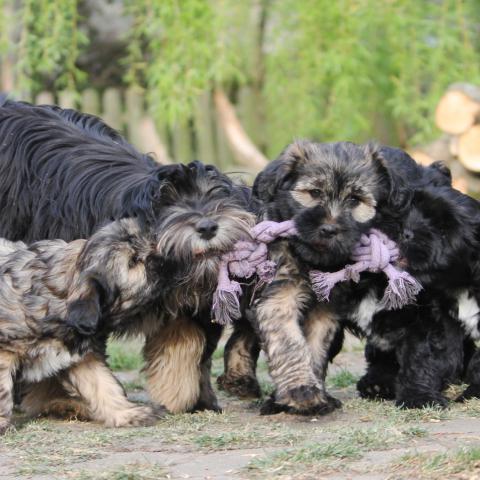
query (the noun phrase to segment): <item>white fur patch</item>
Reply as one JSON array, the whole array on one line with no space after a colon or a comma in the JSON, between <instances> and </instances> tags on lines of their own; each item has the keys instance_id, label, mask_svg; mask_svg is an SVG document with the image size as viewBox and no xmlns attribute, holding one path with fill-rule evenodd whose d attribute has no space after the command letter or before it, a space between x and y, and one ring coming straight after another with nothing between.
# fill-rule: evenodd
<instances>
[{"instance_id":1,"label":"white fur patch","mask_svg":"<svg viewBox=\"0 0 480 480\"><path fill-rule=\"evenodd\" d=\"M22 374L23 379L30 382L37 382L58 372L66 368L79 361L81 356L77 354L71 355L68 350L58 343L49 342L49 343L39 345L28 351L27 356L23 365Z\"/></svg>"},{"instance_id":2,"label":"white fur patch","mask_svg":"<svg viewBox=\"0 0 480 480\"><path fill-rule=\"evenodd\" d=\"M373 344L379 349L383 351L388 351L392 349L392 347L389 341L382 337L377 335L371 335L373 336L369 337L369 341Z\"/></svg>"},{"instance_id":3,"label":"white fur patch","mask_svg":"<svg viewBox=\"0 0 480 480\"><path fill-rule=\"evenodd\" d=\"M474 297L470 295L467 291L462 291L458 297L458 313L459 319L463 325L467 333L467 334L471 335L474 339L478 339L480 337L480 333L478 327L480 308Z\"/></svg>"},{"instance_id":4,"label":"white fur patch","mask_svg":"<svg viewBox=\"0 0 480 480\"><path fill-rule=\"evenodd\" d=\"M362 202L352 210L352 216L354 220L360 223L364 223L372 219L375 215L376 211L375 207Z\"/></svg>"},{"instance_id":5,"label":"white fur patch","mask_svg":"<svg viewBox=\"0 0 480 480\"><path fill-rule=\"evenodd\" d=\"M352 319L362 330L366 335L370 334L372 318L377 311L378 307L378 300L374 294L370 294L363 298L352 317Z\"/></svg>"}]
</instances>

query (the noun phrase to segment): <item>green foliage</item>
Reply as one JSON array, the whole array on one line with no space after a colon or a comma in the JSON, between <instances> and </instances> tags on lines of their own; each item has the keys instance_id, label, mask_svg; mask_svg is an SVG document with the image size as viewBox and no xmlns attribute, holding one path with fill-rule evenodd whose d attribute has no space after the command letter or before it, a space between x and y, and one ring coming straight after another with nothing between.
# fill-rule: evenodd
<instances>
[{"instance_id":1,"label":"green foliage","mask_svg":"<svg viewBox=\"0 0 480 480\"><path fill-rule=\"evenodd\" d=\"M54 80L54 84L57 89L67 88L74 90L78 83L84 80L84 75L76 66L75 62L82 47L86 44L87 40L77 27L78 18L77 7L77 0L23 0L21 12L21 35L19 45L17 69L19 89L24 92L38 91L42 86L47 75Z\"/></svg>"},{"instance_id":2,"label":"green foliage","mask_svg":"<svg viewBox=\"0 0 480 480\"><path fill-rule=\"evenodd\" d=\"M305 0L301 2L287 0L275 4L275 28L266 42L277 46L267 59L265 94L268 100L267 114L273 154L292 136L308 136L327 141L345 139L364 141L373 136L394 143L404 143L408 140L423 141L433 136L433 111L439 98L450 82L463 79L477 84L480 80L478 41L475 45L475 31L480 20L480 10L475 0L461 2L453 0L431 1L403 0L384 2L372 0L345 0L334 2L327 0ZM282 102L280 98L288 98L288 102Z\"/></svg>"},{"instance_id":3,"label":"green foliage","mask_svg":"<svg viewBox=\"0 0 480 480\"><path fill-rule=\"evenodd\" d=\"M221 82L237 75L235 65L235 57L231 56L229 42L222 38L222 32L228 27L225 17L218 12L227 10L226 3L235 4L224 0L213 2L206 0L130 0L128 4L128 10L135 20L130 43L128 64L131 66L126 79L132 83L138 83L146 87L151 109L156 119L173 121L187 117L191 113L195 99L215 82Z\"/></svg>"},{"instance_id":4,"label":"green foliage","mask_svg":"<svg viewBox=\"0 0 480 480\"><path fill-rule=\"evenodd\" d=\"M327 380L329 384L333 387L338 388L346 388L350 386L355 385L359 379L358 375L356 375L348 370L344 369L339 372L335 374L328 377Z\"/></svg>"}]
</instances>

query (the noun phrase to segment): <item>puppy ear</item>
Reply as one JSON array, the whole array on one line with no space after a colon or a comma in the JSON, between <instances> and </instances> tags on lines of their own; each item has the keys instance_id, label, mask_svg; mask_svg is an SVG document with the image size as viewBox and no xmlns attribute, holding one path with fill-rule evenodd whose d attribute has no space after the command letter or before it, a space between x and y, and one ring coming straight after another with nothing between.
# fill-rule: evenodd
<instances>
[{"instance_id":1,"label":"puppy ear","mask_svg":"<svg viewBox=\"0 0 480 480\"><path fill-rule=\"evenodd\" d=\"M375 167L385 182L387 190L385 199L388 203L389 208L399 213L403 211L410 204L413 193L401 175L402 168L407 168L409 163L413 162L413 165L416 166L415 161L407 154L401 150L388 147L383 147L373 144L367 144L367 151L370 156ZM396 169L393 165L396 161L400 168Z\"/></svg>"},{"instance_id":2,"label":"puppy ear","mask_svg":"<svg viewBox=\"0 0 480 480\"><path fill-rule=\"evenodd\" d=\"M90 274L80 279L74 294L72 295L67 304L67 312L65 321L68 327L73 329L80 334L88 336L93 334L97 331L101 316L103 307L112 301L113 294L107 287L106 281L98 275Z\"/></svg>"},{"instance_id":3,"label":"puppy ear","mask_svg":"<svg viewBox=\"0 0 480 480\"><path fill-rule=\"evenodd\" d=\"M436 185L444 185L451 186L452 180L452 176L450 168L442 161L435 161L426 168L430 169L433 172L437 174L432 182Z\"/></svg>"},{"instance_id":4,"label":"puppy ear","mask_svg":"<svg viewBox=\"0 0 480 480\"><path fill-rule=\"evenodd\" d=\"M308 141L298 141L291 144L281 153L279 157L270 163L256 178L253 187L253 195L264 202L271 202L275 196L276 192L290 180L293 179L296 168L302 163L306 161L308 157Z\"/></svg>"}]
</instances>

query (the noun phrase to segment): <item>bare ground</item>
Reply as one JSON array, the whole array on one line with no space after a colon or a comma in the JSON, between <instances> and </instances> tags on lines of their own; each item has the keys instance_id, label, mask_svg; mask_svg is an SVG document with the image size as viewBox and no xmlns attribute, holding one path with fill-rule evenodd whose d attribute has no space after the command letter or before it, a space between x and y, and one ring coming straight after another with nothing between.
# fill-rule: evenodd
<instances>
[{"instance_id":1,"label":"bare ground","mask_svg":"<svg viewBox=\"0 0 480 480\"><path fill-rule=\"evenodd\" d=\"M354 383L364 368L362 349L354 341L336 360L330 369L328 380L331 391L345 403L343 409L326 417L308 418L282 414L269 417L259 417L257 403L233 399L219 392L224 414L201 413L190 415L166 416L153 427L111 430L91 423L50 419L27 420L18 413L15 420L17 429L0 440L0 479L81 479L141 480L169 478L174 479L343 479L480 478L480 401L472 401L465 405L452 404L450 410L401 411L390 403L369 402L357 398ZM133 400L146 400L141 375L136 371L118 373ZM259 370L264 390L270 389L265 363L261 362ZM222 371L221 352L218 352L214 365L214 376ZM456 393L452 386L451 395Z\"/></svg>"}]
</instances>

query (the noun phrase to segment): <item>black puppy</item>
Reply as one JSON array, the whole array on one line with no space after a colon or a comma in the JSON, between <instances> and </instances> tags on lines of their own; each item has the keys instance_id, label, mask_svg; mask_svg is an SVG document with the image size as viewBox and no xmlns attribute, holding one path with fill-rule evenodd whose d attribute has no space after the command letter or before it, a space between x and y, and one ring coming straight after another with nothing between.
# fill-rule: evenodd
<instances>
[{"instance_id":1,"label":"black puppy","mask_svg":"<svg viewBox=\"0 0 480 480\"><path fill-rule=\"evenodd\" d=\"M441 392L445 386L460 379L464 368L475 350L472 339L476 339L479 310L478 305L478 237L480 222L480 209L477 201L449 187L424 187L415 191L409 211L402 224L402 234L399 238L402 265L422 283L424 290L418 299L418 304L396 312L379 312L373 317L366 353L368 368L367 372L357 385L361 395L368 398L396 398L397 404L407 407L421 407L434 404L446 406L448 402ZM479 385L477 364L478 354L474 354L467 372L467 377L471 385L463 398L477 395Z\"/></svg>"}]
</instances>

